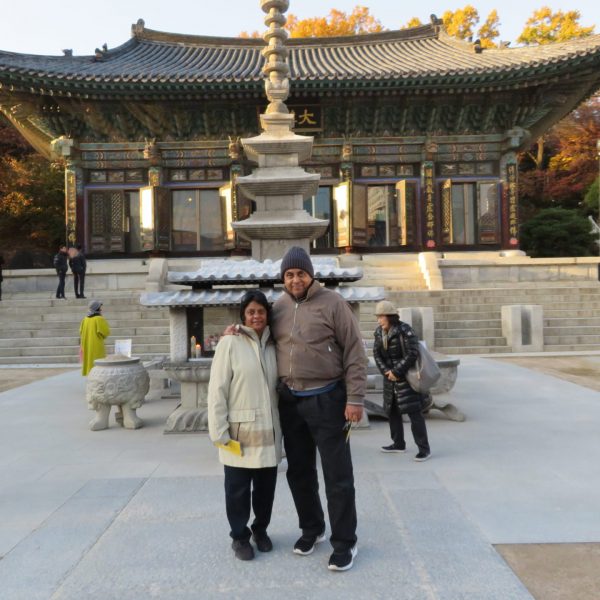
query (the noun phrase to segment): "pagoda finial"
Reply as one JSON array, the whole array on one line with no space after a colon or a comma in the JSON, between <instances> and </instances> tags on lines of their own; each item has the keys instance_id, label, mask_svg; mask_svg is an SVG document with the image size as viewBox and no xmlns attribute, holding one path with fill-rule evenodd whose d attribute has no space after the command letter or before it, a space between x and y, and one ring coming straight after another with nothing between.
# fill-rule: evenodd
<instances>
[{"instance_id":1,"label":"pagoda finial","mask_svg":"<svg viewBox=\"0 0 600 600\"><path fill-rule=\"evenodd\" d=\"M261 8L267 15L264 21L269 28L262 37L268 45L263 49L262 53L267 62L263 68L263 74L267 77L265 81L265 89L269 104L265 113L270 114L276 113L289 114L285 102L289 95L289 68L287 62L288 49L283 45L288 36L287 32L283 27L287 21L283 13L289 8L289 0L261 0Z\"/></svg>"}]
</instances>

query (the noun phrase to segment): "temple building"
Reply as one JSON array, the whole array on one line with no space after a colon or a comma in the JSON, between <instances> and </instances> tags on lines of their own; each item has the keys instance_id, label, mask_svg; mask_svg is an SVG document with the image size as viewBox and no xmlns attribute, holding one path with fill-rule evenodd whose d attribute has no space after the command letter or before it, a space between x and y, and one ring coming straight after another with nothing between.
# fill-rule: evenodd
<instances>
[{"instance_id":1,"label":"temple building","mask_svg":"<svg viewBox=\"0 0 600 600\"><path fill-rule=\"evenodd\" d=\"M304 202L309 214L330 221L326 234L313 243L317 252L397 252L518 249L517 154L600 88L600 35L536 47L486 49L448 36L437 18L427 25L405 30L336 38L292 39L288 40L291 92L287 107L295 114L296 133L314 136L313 154L305 169L321 175L318 193ZM132 28L132 39L114 49L98 48L92 56L41 56L0 52L0 111L42 155L65 165L66 234L69 244L82 243L91 256L142 256L146 254L217 256L248 252L249 244L235 235L230 223L247 217L254 207L235 185L238 177L252 172L238 139L259 134L259 114L265 110L262 40L182 35L149 30L141 19Z\"/></svg>"}]
</instances>

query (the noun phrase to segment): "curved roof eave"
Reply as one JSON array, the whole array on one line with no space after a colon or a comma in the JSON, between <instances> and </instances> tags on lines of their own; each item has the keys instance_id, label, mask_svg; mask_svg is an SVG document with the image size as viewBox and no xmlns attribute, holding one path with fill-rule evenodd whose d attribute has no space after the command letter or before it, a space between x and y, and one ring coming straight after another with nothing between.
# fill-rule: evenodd
<instances>
[{"instance_id":1,"label":"curved roof eave","mask_svg":"<svg viewBox=\"0 0 600 600\"><path fill-rule=\"evenodd\" d=\"M331 38L290 38L287 43L290 53L290 80L301 87L314 85L337 88L342 81L365 81L368 88L396 80L399 88L436 81L444 88L444 80L476 78L490 86L490 78L498 85L506 85L507 80L542 77L581 65L600 69L600 36L535 47L506 48L477 51L473 44L450 37L437 26L427 25L405 30ZM126 92L129 86L135 86L138 92L166 85L174 92L183 85L228 88L253 87L263 80L262 69L264 59L260 53L265 43L259 39L210 37L160 32L147 29L139 24L133 27L133 38L118 47L92 56L46 56L0 52L0 82L18 87L42 88L60 93L66 89L77 92L84 87L90 94L97 90Z\"/></svg>"}]
</instances>

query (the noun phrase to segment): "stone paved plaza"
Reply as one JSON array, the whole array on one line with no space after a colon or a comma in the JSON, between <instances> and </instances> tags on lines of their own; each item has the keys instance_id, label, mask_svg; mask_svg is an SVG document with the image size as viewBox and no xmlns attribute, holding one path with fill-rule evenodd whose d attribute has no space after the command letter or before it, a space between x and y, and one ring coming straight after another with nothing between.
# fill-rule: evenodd
<instances>
[{"instance_id":1,"label":"stone paved plaza","mask_svg":"<svg viewBox=\"0 0 600 600\"><path fill-rule=\"evenodd\" d=\"M433 418L428 421L433 458L424 464L411 461L412 443L406 455L382 455L377 448L388 440L388 423L372 420L371 429L352 433L359 517L359 553L352 571L332 574L326 567L330 544L321 544L310 557L295 556L290 549L298 534L296 518L284 475L280 474L271 530L275 550L247 564L236 560L229 546L223 496L222 471L206 435L163 435L164 422L176 403L171 399L154 400L138 409L146 427L135 432L116 427L93 433L87 427L92 415L84 402L84 380L75 370L0 393L0 596L9 600L102 600L248 598L395 598L415 600L523 599L532 597L492 546L496 544L591 542L600 541L600 447L596 428L600 418L600 395L595 391L514 365L483 358L461 357L460 378L448 398L468 415L464 424Z\"/></svg>"}]
</instances>

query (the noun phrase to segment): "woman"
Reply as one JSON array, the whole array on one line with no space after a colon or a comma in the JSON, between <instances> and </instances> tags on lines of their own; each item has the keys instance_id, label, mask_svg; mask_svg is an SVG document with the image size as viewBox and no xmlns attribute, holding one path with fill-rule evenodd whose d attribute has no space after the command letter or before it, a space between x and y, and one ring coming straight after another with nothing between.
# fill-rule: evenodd
<instances>
[{"instance_id":1,"label":"woman","mask_svg":"<svg viewBox=\"0 0 600 600\"><path fill-rule=\"evenodd\" d=\"M402 414L408 414L415 443L419 449L414 461L426 461L431 455L426 426L422 411L427 396L412 389L406 379L406 373L417 361L419 339L410 326L399 319L395 308L390 301L382 301L377 304L375 312L379 325L374 334L375 338L373 353L378 368L384 377L384 409L389 417L392 444L381 448L382 453L404 453L406 449L403 427Z\"/></svg>"},{"instance_id":2,"label":"woman","mask_svg":"<svg viewBox=\"0 0 600 600\"><path fill-rule=\"evenodd\" d=\"M110 328L107 322L101 314L103 305L100 301L94 300L89 303L87 316L81 321L79 334L80 336L80 344L82 356L82 373L85 377L93 367L95 360L106 356L105 345L105 340L110 334Z\"/></svg>"},{"instance_id":3,"label":"woman","mask_svg":"<svg viewBox=\"0 0 600 600\"><path fill-rule=\"evenodd\" d=\"M250 541L251 536L260 552L272 551L272 543L266 531L270 522L277 475L277 466L281 459L281 434L276 394L277 372L275 346L270 336L270 307L264 294L259 291L249 291L242 299L240 307L241 324L238 335L224 335L217 345L208 388L208 422L210 439L219 446L219 459L224 464L226 511L231 530L232 546L236 557L241 560L254 559L254 551ZM251 505L255 516L250 530L248 526ZM233 441L239 443L241 455L236 454Z\"/></svg>"}]
</instances>

